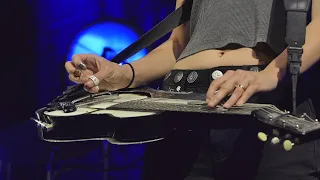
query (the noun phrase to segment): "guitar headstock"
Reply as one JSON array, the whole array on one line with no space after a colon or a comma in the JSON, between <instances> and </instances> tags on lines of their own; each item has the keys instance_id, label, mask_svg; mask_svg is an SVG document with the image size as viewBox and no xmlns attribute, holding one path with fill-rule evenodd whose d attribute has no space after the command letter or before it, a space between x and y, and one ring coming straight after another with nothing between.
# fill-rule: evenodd
<instances>
[{"instance_id":1,"label":"guitar headstock","mask_svg":"<svg viewBox=\"0 0 320 180\"><path fill-rule=\"evenodd\" d=\"M274 106L263 108L255 110L252 113L255 118L264 124L272 127L270 133L258 132L258 138L263 141L267 141L269 138L271 144L278 144L282 142L284 149L288 151L291 150L294 144L299 144L305 141L309 141L314 138L315 132L320 131L320 124L317 119L310 118L307 114L303 114L300 116L295 116L291 114L287 111L282 111Z\"/></svg>"}]
</instances>

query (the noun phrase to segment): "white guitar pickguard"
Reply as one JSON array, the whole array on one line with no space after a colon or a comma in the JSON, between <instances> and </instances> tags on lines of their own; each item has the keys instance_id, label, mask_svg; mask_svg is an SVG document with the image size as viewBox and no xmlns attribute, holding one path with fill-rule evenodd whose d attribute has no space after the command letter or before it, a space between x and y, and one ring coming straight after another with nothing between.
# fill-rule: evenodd
<instances>
[{"instance_id":1,"label":"white guitar pickguard","mask_svg":"<svg viewBox=\"0 0 320 180\"><path fill-rule=\"evenodd\" d=\"M156 113L154 112L144 112L132 111L116 110L98 110L100 111L96 111L91 114L109 114L111 116L119 118L125 118L138 117L149 116L156 115Z\"/></svg>"},{"instance_id":2,"label":"white guitar pickguard","mask_svg":"<svg viewBox=\"0 0 320 180\"><path fill-rule=\"evenodd\" d=\"M114 105L118 104L119 103L111 102L103 102L101 103L96 104L88 107L91 107L89 108L100 109L106 109Z\"/></svg>"}]
</instances>

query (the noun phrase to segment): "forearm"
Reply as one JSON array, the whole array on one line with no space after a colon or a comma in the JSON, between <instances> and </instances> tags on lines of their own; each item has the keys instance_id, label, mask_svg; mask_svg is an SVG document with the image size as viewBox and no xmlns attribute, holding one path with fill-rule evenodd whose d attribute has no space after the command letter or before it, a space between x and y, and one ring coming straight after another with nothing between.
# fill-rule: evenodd
<instances>
[{"instance_id":1,"label":"forearm","mask_svg":"<svg viewBox=\"0 0 320 180\"><path fill-rule=\"evenodd\" d=\"M132 88L147 84L152 81L160 78L164 76L175 66L176 60L179 55L181 51L178 43L171 39L170 39L152 51L144 57L132 63L132 65L134 68L135 74L133 83L130 87ZM132 74L131 70L129 66L122 66L122 67L126 74L132 78Z\"/></svg>"},{"instance_id":2,"label":"forearm","mask_svg":"<svg viewBox=\"0 0 320 180\"><path fill-rule=\"evenodd\" d=\"M301 72L302 73L306 71L320 59L320 40L319 36L320 28L320 18L316 18L318 19L315 19L307 26L306 37L305 45L303 46L304 52L302 57ZM287 49L279 55L276 59L270 63L266 69L266 71L275 71L278 76L278 78L282 78L285 73L287 67L288 61L288 56Z\"/></svg>"}]
</instances>

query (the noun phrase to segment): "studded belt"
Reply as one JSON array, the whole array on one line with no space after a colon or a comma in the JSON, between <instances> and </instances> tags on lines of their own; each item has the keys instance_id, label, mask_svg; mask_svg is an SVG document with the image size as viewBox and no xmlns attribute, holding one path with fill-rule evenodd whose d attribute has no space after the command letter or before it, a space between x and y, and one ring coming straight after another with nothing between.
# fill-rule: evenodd
<instances>
[{"instance_id":1,"label":"studded belt","mask_svg":"<svg viewBox=\"0 0 320 180\"><path fill-rule=\"evenodd\" d=\"M162 89L167 91L182 92L182 91L187 92L194 91L192 92L206 93L209 86L212 81L220 77L229 70L235 70L240 69L245 70L254 71L258 72L266 67L266 65L248 65L246 66L226 66L216 67L211 69L201 70L173 70L170 72L165 76Z\"/></svg>"}]
</instances>

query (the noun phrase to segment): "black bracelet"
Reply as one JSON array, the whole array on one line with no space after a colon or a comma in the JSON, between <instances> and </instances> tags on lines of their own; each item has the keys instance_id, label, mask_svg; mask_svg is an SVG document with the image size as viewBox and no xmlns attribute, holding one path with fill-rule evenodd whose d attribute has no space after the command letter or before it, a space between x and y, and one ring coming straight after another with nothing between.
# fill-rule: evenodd
<instances>
[{"instance_id":1,"label":"black bracelet","mask_svg":"<svg viewBox=\"0 0 320 180\"><path fill-rule=\"evenodd\" d=\"M132 84L134 80L135 76L135 72L133 66L132 67L131 63L125 63L128 65L129 65L132 71L132 78L130 82L126 88L125 86L125 89L129 88ZM125 65L126 64L124 64L124 65Z\"/></svg>"}]
</instances>

